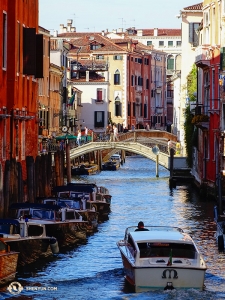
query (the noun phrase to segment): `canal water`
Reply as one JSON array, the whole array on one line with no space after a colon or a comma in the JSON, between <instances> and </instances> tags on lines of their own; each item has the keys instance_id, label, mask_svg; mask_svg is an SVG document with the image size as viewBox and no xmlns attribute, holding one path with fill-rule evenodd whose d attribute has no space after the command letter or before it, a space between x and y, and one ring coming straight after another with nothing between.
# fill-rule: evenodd
<instances>
[{"instance_id":1,"label":"canal water","mask_svg":"<svg viewBox=\"0 0 225 300\"><path fill-rule=\"evenodd\" d=\"M117 171L104 171L96 175L73 178L73 181L93 182L108 188L112 197L111 213L108 220L99 225L99 231L87 239L86 243L75 248L68 249L63 253L48 260L44 260L22 270L17 275L16 281L23 287L23 291L17 295L9 293L6 288L1 290L0 299L54 299L77 300L112 299L152 299L156 300L173 299L208 299L225 299L225 254L218 252L215 239L215 225L213 221L213 207L215 203L200 198L197 191L193 187L186 185L181 185L171 190L169 186L169 172L162 167L159 167L159 178L156 177L156 168L155 163L143 157L126 157L126 163ZM201 292L196 290L166 291L154 291L136 294L132 290L125 282L120 254L115 242L123 238L125 228L132 225L136 225L142 219L146 225L167 225L180 227L193 237L204 257L208 268L206 273L205 290Z\"/></svg>"}]
</instances>

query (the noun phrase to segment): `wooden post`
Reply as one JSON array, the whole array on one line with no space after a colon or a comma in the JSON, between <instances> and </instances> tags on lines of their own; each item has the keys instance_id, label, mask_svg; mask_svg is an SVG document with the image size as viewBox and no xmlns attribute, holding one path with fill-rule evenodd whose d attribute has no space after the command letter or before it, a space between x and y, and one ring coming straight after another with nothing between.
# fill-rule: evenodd
<instances>
[{"instance_id":1,"label":"wooden post","mask_svg":"<svg viewBox=\"0 0 225 300\"><path fill-rule=\"evenodd\" d=\"M7 217L8 213L9 201L10 185L10 161L8 160L7 159L5 163L4 180L4 199L3 216L6 217Z\"/></svg>"},{"instance_id":2,"label":"wooden post","mask_svg":"<svg viewBox=\"0 0 225 300\"><path fill-rule=\"evenodd\" d=\"M67 178L67 183L71 183L71 168L70 153L70 145L68 139L66 141L66 162Z\"/></svg>"},{"instance_id":3,"label":"wooden post","mask_svg":"<svg viewBox=\"0 0 225 300\"><path fill-rule=\"evenodd\" d=\"M36 197L40 197L41 191L41 177L40 173L41 165L41 156L37 156L35 162L35 179L36 193Z\"/></svg>"},{"instance_id":4,"label":"wooden post","mask_svg":"<svg viewBox=\"0 0 225 300\"><path fill-rule=\"evenodd\" d=\"M18 202L23 202L24 197L23 188L23 184L22 171L22 167L20 162L17 162L18 178Z\"/></svg>"},{"instance_id":5,"label":"wooden post","mask_svg":"<svg viewBox=\"0 0 225 300\"><path fill-rule=\"evenodd\" d=\"M159 156L157 153L156 158L156 177L159 177L159 173L158 169L159 163Z\"/></svg>"},{"instance_id":6,"label":"wooden post","mask_svg":"<svg viewBox=\"0 0 225 300\"><path fill-rule=\"evenodd\" d=\"M27 176L27 192L28 198L27 200L32 203L34 202L34 160L32 156L27 156L26 158Z\"/></svg>"},{"instance_id":7,"label":"wooden post","mask_svg":"<svg viewBox=\"0 0 225 300\"><path fill-rule=\"evenodd\" d=\"M3 218L4 216L3 212L4 208L4 204L3 189L3 170L1 162L0 164L0 218Z\"/></svg>"},{"instance_id":8,"label":"wooden post","mask_svg":"<svg viewBox=\"0 0 225 300\"><path fill-rule=\"evenodd\" d=\"M60 186L61 185L60 172L60 150L59 150L54 154L55 168L55 174L56 182L56 186Z\"/></svg>"}]
</instances>

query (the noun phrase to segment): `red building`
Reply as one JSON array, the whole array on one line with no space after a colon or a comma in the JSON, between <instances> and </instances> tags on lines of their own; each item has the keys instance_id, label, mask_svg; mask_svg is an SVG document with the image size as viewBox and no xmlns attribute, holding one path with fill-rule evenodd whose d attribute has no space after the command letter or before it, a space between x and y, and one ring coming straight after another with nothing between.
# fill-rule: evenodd
<instances>
[{"instance_id":1,"label":"red building","mask_svg":"<svg viewBox=\"0 0 225 300\"><path fill-rule=\"evenodd\" d=\"M29 0L25 1L21 0L0 0L0 40L3 41L0 50L0 149L1 153L0 158L0 179L1 183L0 198L1 204L15 200L16 202L17 194L23 195L23 182L27 180L27 166L26 161L28 157L36 158L37 154L37 144L38 124L36 123L37 115L37 93L38 83L37 78L43 77L43 36L38 33L38 0Z\"/></svg>"}]
</instances>

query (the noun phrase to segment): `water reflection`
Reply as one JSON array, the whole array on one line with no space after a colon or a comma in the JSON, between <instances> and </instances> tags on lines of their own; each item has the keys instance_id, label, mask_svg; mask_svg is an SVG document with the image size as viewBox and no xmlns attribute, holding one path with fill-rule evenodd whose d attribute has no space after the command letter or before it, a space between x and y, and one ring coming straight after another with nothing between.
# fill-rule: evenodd
<instances>
[{"instance_id":1,"label":"water reflection","mask_svg":"<svg viewBox=\"0 0 225 300\"><path fill-rule=\"evenodd\" d=\"M94 182L98 185L106 186L112 195L112 205L109 220L99 225L99 231L88 239L86 244L67 250L58 257L32 267L24 272L19 272L17 280L25 286L33 286L37 285L46 286L56 286L58 291L54 293L32 292L24 291L23 296L35 299L89 299L186 299L225 299L225 257L224 253L218 253L215 237L215 225L213 221L213 209L214 203L205 199L200 199L197 190L191 185L180 185L173 189L169 189L169 172L163 168L159 167L159 178L155 177L155 163L145 158L127 157L126 162L118 171L105 171L93 176L73 177L74 181ZM192 290L184 291L157 291L139 294L134 294L124 279L121 259L116 244L118 240L123 238L125 228L132 225L136 225L142 219L146 225L167 225L180 227L191 235L204 256L208 268L205 283L206 287L204 293ZM5 291L4 298L10 297Z\"/></svg>"}]
</instances>

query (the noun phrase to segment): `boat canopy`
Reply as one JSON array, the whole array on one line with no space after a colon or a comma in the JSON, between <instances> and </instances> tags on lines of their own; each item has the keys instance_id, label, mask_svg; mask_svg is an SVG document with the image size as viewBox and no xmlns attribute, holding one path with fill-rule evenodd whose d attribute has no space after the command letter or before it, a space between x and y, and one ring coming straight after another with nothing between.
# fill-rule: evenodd
<instances>
[{"instance_id":1,"label":"boat canopy","mask_svg":"<svg viewBox=\"0 0 225 300\"><path fill-rule=\"evenodd\" d=\"M53 188L53 192L55 193L64 192L71 192L71 191L75 192L92 193L96 187L97 186L93 184L88 185L82 184L69 184L65 186L58 186Z\"/></svg>"},{"instance_id":2,"label":"boat canopy","mask_svg":"<svg viewBox=\"0 0 225 300\"><path fill-rule=\"evenodd\" d=\"M11 219L0 219L0 225L6 225L6 224L10 225L14 225L19 226L20 224L17 220Z\"/></svg>"},{"instance_id":3,"label":"boat canopy","mask_svg":"<svg viewBox=\"0 0 225 300\"><path fill-rule=\"evenodd\" d=\"M31 203L14 203L9 206L9 209L20 209L29 208L27 209L33 208L37 209L54 210L60 210L61 207L57 205L47 204Z\"/></svg>"}]
</instances>

